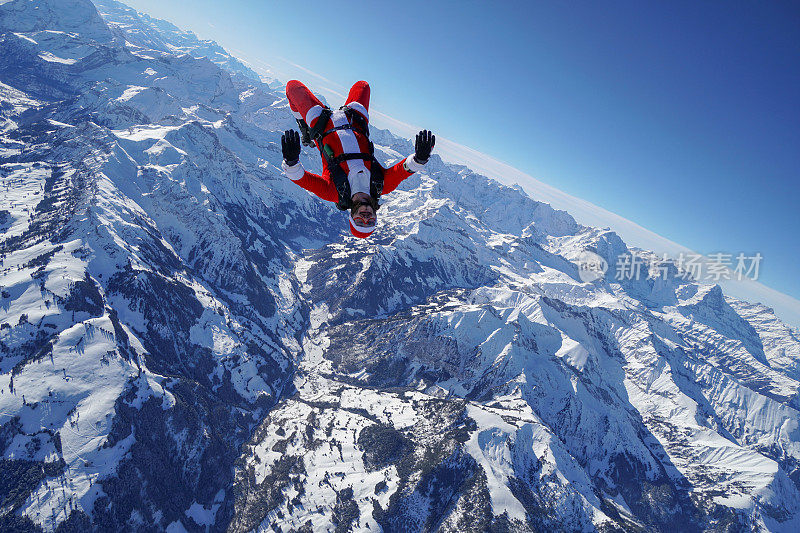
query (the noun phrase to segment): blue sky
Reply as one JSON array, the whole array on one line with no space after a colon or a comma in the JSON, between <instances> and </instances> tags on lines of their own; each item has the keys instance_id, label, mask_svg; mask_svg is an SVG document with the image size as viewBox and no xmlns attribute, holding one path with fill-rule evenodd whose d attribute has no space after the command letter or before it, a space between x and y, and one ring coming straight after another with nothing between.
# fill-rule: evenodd
<instances>
[{"instance_id":1,"label":"blue sky","mask_svg":"<svg viewBox=\"0 0 800 533\"><path fill-rule=\"evenodd\" d=\"M561 190L615 212L671 240L701 252L762 253L760 282L800 299L797 262L800 256L800 5L795 2L409 2L264 2L243 0L179 2L175 0L127 0L131 6L216 41L255 65L272 65L280 74L297 76L315 90L319 84L344 92L357 79L367 79L372 87L372 107L396 119L433 130L441 136L499 159ZM292 63L322 76L325 81L293 67Z\"/></svg>"}]
</instances>

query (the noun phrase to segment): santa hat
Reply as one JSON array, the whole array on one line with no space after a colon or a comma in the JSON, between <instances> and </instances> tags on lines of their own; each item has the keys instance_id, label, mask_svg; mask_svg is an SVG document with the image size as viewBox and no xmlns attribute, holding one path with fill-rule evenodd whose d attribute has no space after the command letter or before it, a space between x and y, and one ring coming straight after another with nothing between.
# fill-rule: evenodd
<instances>
[{"instance_id":1,"label":"santa hat","mask_svg":"<svg viewBox=\"0 0 800 533\"><path fill-rule=\"evenodd\" d=\"M376 224L372 226L363 226L358 224L353 218L352 213L349 216L349 224L351 233L355 236L361 238L367 238L375 229L377 225L377 218L376 220Z\"/></svg>"}]
</instances>

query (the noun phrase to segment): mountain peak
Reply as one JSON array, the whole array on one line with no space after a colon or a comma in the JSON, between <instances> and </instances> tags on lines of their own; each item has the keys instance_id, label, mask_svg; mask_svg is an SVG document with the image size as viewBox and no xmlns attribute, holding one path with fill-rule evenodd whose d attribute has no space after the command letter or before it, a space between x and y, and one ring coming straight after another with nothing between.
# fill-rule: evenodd
<instances>
[{"instance_id":1,"label":"mountain peak","mask_svg":"<svg viewBox=\"0 0 800 533\"><path fill-rule=\"evenodd\" d=\"M0 5L0 30L26 33L44 31L54 32L77 33L100 42L107 42L113 37L107 25L100 16L94 4L89 0L11 0Z\"/></svg>"}]
</instances>

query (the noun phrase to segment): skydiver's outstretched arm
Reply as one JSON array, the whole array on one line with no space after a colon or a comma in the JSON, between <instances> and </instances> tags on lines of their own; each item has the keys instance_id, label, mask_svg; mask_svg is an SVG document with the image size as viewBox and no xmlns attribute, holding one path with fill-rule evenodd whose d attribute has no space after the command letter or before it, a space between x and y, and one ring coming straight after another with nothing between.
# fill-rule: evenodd
<instances>
[{"instance_id":1,"label":"skydiver's outstretched arm","mask_svg":"<svg viewBox=\"0 0 800 533\"><path fill-rule=\"evenodd\" d=\"M382 194L386 194L391 192L397 188L401 182L412 174L420 171L424 169L435 143L435 137L430 131L424 130L417 134L415 145L415 153L391 167L384 172L384 184Z\"/></svg>"},{"instance_id":2,"label":"skydiver's outstretched arm","mask_svg":"<svg viewBox=\"0 0 800 533\"><path fill-rule=\"evenodd\" d=\"M283 135L281 141L283 157L282 167L286 175L295 183L324 200L338 202L338 194L335 186L330 179L305 171L302 165L299 161L300 147L300 141L299 134L293 130L288 130Z\"/></svg>"},{"instance_id":3,"label":"skydiver's outstretched arm","mask_svg":"<svg viewBox=\"0 0 800 533\"><path fill-rule=\"evenodd\" d=\"M324 200L336 203L338 200L338 193L334 184L323 176L305 171L301 163L297 162L295 166L289 167L284 160L282 167L285 173L293 182Z\"/></svg>"},{"instance_id":4,"label":"skydiver's outstretched arm","mask_svg":"<svg viewBox=\"0 0 800 533\"><path fill-rule=\"evenodd\" d=\"M390 168L384 170L384 182L382 194L387 194L395 190L399 185L403 181L414 173L423 170L425 166L415 161L412 154L405 159L398 162Z\"/></svg>"}]
</instances>

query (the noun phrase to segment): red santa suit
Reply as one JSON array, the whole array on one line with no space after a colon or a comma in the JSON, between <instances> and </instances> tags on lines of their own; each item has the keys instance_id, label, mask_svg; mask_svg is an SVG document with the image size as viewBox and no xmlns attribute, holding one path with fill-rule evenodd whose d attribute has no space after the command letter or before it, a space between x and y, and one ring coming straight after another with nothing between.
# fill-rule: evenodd
<instances>
[{"instance_id":1,"label":"red santa suit","mask_svg":"<svg viewBox=\"0 0 800 533\"><path fill-rule=\"evenodd\" d=\"M370 149L369 140L362 129L358 124L352 124L343 108L332 111L326 125L319 131L326 131L339 127L315 142L321 154L324 146L330 147L334 157L342 154L369 153ZM339 197L336 187L332 180L326 157L322 155L323 171L321 176L306 171L300 162L289 167L284 160L283 167L284 171L291 180L324 200L338 203ZM307 87L297 80L287 82L286 92L292 112L296 119L303 119L311 130L315 129L325 106L311 92ZM341 166L345 173L350 187L351 195L361 192L370 195L370 173L375 161L359 159L349 159L341 162ZM424 165L416 162L412 155L387 169L383 169L383 185L381 195L394 191L401 182L412 174L423 169ZM354 84L350 90L344 106L363 119L363 128L368 126L370 89L367 82L359 81ZM351 232L358 237L367 237L375 229L356 225L351 216L350 221ZM340 128L349 125L353 127Z\"/></svg>"}]
</instances>

